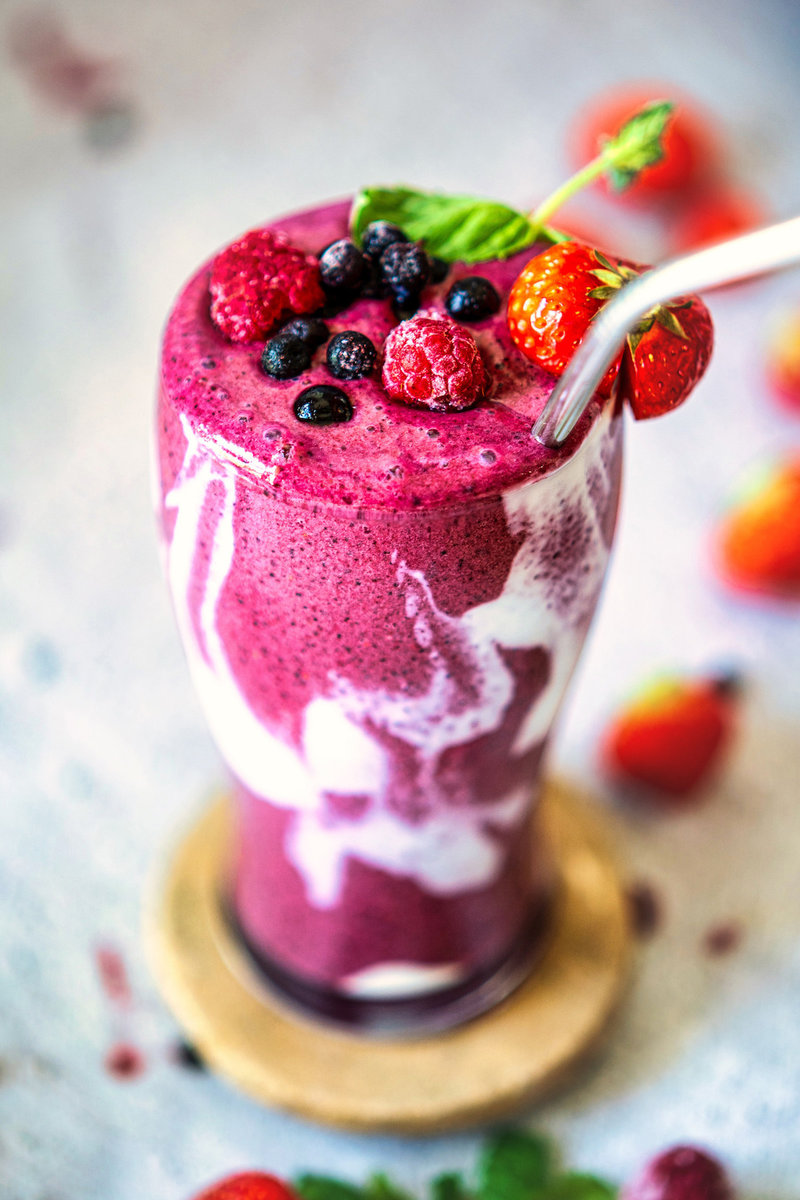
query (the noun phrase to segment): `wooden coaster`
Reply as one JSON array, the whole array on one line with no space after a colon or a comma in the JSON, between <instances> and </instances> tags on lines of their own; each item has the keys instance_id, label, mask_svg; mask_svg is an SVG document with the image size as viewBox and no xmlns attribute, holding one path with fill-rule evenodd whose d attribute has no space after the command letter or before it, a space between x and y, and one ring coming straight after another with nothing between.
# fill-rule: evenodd
<instances>
[{"instance_id":1,"label":"wooden coaster","mask_svg":"<svg viewBox=\"0 0 800 1200\"><path fill-rule=\"evenodd\" d=\"M576 1059L597 1042L611 1015L625 977L629 946L627 913L620 884L598 817L571 786L553 780L546 789L543 816L562 882L548 945L530 977L507 1000L487 1014L453 1030L417 1039L389 1040L351 1034L294 1014L272 995L228 929L218 902L218 886L227 844L228 815L223 801L210 808L178 846L163 887L149 914L147 935L154 970L166 999L206 1063L256 1099L320 1122L356 1130L416 1134L435 1133L498 1118L538 1097L563 1078Z\"/></svg>"}]
</instances>

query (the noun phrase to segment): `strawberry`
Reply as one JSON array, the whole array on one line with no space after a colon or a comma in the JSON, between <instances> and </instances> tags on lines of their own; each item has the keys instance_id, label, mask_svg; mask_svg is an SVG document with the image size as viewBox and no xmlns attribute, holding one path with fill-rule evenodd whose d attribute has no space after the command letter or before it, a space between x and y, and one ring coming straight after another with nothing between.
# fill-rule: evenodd
<instances>
[{"instance_id":1,"label":"strawberry","mask_svg":"<svg viewBox=\"0 0 800 1200\"><path fill-rule=\"evenodd\" d=\"M531 260L517 278L511 290L508 307L508 323L511 336L526 357L557 376L562 374L592 319L603 306L604 300L596 295L606 270L615 270L610 260L600 252L580 242L563 242L549 248ZM609 396L622 359L621 355L610 367L597 389L602 396Z\"/></svg>"},{"instance_id":2,"label":"strawberry","mask_svg":"<svg viewBox=\"0 0 800 1200\"><path fill-rule=\"evenodd\" d=\"M611 258L580 242L563 242L549 248L531 260L514 283L509 298L508 321L511 337L526 357L556 375L561 374L572 357L591 320L616 291L640 272L631 263ZM686 399L708 364L713 343L713 331L710 316L700 298L691 296L651 310L627 338L630 372L628 400L637 419L659 415L679 405ZM601 396L609 396L622 359L622 352L608 369L597 390Z\"/></svg>"},{"instance_id":3,"label":"strawberry","mask_svg":"<svg viewBox=\"0 0 800 1200\"><path fill-rule=\"evenodd\" d=\"M767 349L767 378L773 393L788 409L796 414L800 414L800 304L795 309L784 314L772 332Z\"/></svg>"},{"instance_id":4,"label":"strawberry","mask_svg":"<svg viewBox=\"0 0 800 1200\"><path fill-rule=\"evenodd\" d=\"M660 415L680 405L689 395L707 367L713 347L713 327L708 310L699 297L691 296L648 314L628 338L632 367L632 385L628 399L635 417L640 420Z\"/></svg>"},{"instance_id":5,"label":"strawberry","mask_svg":"<svg viewBox=\"0 0 800 1200\"><path fill-rule=\"evenodd\" d=\"M612 722L603 741L600 757L605 771L613 780L645 786L669 805L679 805L704 784L718 767L733 732L738 687L733 677L692 680L666 676L646 686Z\"/></svg>"},{"instance_id":6,"label":"strawberry","mask_svg":"<svg viewBox=\"0 0 800 1200\"><path fill-rule=\"evenodd\" d=\"M688 197L686 203L672 218L670 225L670 242L673 253L683 253L739 235L759 227L765 222L766 216L763 205L753 193L724 184L716 184Z\"/></svg>"},{"instance_id":7,"label":"strawberry","mask_svg":"<svg viewBox=\"0 0 800 1200\"><path fill-rule=\"evenodd\" d=\"M782 599L800 600L800 453L796 452L778 463L762 469L750 480L742 495L721 523L715 538L716 562L719 573L733 587Z\"/></svg>"},{"instance_id":8,"label":"strawberry","mask_svg":"<svg viewBox=\"0 0 800 1200\"><path fill-rule=\"evenodd\" d=\"M694 101L685 98L679 100L663 135L663 158L647 166L625 191L619 194L619 198L644 205L668 201L694 187L718 169L720 156L717 137L708 118L701 113ZM590 108L579 114L572 133L573 156L579 164L594 156L608 138L613 137L630 117L661 90L674 95L674 88L664 89L651 85L647 87L625 87L611 90L593 101Z\"/></svg>"},{"instance_id":9,"label":"strawberry","mask_svg":"<svg viewBox=\"0 0 800 1200\"><path fill-rule=\"evenodd\" d=\"M230 1176L212 1185L194 1197L193 1200L298 1200L297 1194L280 1180L273 1176L259 1172L246 1172Z\"/></svg>"}]
</instances>

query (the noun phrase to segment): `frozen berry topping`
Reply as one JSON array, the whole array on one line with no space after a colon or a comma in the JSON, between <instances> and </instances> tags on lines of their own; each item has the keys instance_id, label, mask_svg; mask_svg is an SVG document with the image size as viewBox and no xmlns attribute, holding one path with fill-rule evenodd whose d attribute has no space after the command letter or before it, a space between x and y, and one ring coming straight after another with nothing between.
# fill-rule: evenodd
<instances>
[{"instance_id":1,"label":"frozen berry topping","mask_svg":"<svg viewBox=\"0 0 800 1200\"><path fill-rule=\"evenodd\" d=\"M403 243L409 241L406 235L397 225L385 220L377 220L367 225L363 233L362 244L364 253L377 261L389 246L396 243Z\"/></svg>"},{"instance_id":2,"label":"frozen berry topping","mask_svg":"<svg viewBox=\"0 0 800 1200\"><path fill-rule=\"evenodd\" d=\"M500 296L488 279L478 276L469 276L456 281L447 292L445 306L449 314L456 320L466 322L479 321L499 311L501 303Z\"/></svg>"},{"instance_id":3,"label":"frozen berry topping","mask_svg":"<svg viewBox=\"0 0 800 1200\"><path fill-rule=\"evenodd\" d=\"M309 368L311 363L311 352L308 344L289 332L282 331L267 341L261 356L261 368L264 373L276 379L284 379L293 378Z\"/></svg>"},{"instance_id":4,"label":"frozen berry topping","mask_svg":"<svg viewBox=\"0 0 800 1200\"><path fill-rule=\"evenodd\" d=\"M292 245L282 233L266 230L255 230L246 234L220 253L213 262L210 281L212 319L223 334L233 342L251 342L263 339L288 315L313 312L324 303L317 261Z\"/></svg>"},{"instance_id":5,"label":"frozen berry topping","mask_svg":"<svg viewBox=\"0 0 800 1200\"><path fill-rule=\"evenodd\" d=\"M383 386L390 397L414 406L442 412L463 410L472 406L484 395L487 383L486 373L475 338L467 331L448 318L419 316L399 324L386 339L383 373Z\"/></svg>"},{"instance_id":6,"label":"frozen berry topping","mask_svg":"<svg viewBox=\"0 0 800 1200\"><path fill-rule=\"evenodd\" d=\"M638 1176L624 1188L621 1194L621 1200L733 1200L734 1191L722 1165L707 1153L692 1146L678 1146L666 1151L649 1162Z\"/></svg>"},{"instance_id":7,"label":"frozen berry topping","mask_svg":"<svg viewBox=\"0 0 800 1200\"><path fill-rule=\"evenodd\" d=\"M376 357L376 349L370 338L359 332L350 330L340 333L331 339L327 351L327 363L331 373L339 379L352 380L365 377L372 371Z\"/></svg>"},{"instance_id":8,"label":"frozen berry topping","mask_svg":"<svg viewBox=\"0 0 800 1200\"><path fill-rule=\"evenodd\" d=\"M330 335L329 328L323 320L317 317L300 316L293 319L283 326L280 332L286 334L290 334L306 344L312 350L325 343Z\"/></svg>"},{"instance_id":9,"label":"frozen berry topping","mask_svg":"<svg viewBox=\"0 0 800 1200\"><path fill-rule=\"evenodd\" d=\"M320 255L319 264L320 276L325 287L336 290L355 291L363 281L365 270L364 256L350 239L340 239L326 247Z\"/></svg>"},{"instance_id":10,"label":"frozen berry topping","mask_svg":"<svg viewBox=\"0 0 800 1200\"><path fill-rule=\"evenodd\" d=\"M321 384L312 386L301 392L294 404L294 413L298 420L317 425L324 425L347 422L353 417L353 406L345 392L334 386Z\"/></svg>"},{"instance_id":11,"label":"frozen berry topping","mask_svg":"<svg viewBox=\"0 0 800 1200\"><path fill-rule=\"evenodd\" d=\"M430 275L430 263L422 246L416 243L395 242L387 247L381 255L380 264L382 278L390 289L397 304L403 306L416 302Z\"/></svg>"}]
</instances>

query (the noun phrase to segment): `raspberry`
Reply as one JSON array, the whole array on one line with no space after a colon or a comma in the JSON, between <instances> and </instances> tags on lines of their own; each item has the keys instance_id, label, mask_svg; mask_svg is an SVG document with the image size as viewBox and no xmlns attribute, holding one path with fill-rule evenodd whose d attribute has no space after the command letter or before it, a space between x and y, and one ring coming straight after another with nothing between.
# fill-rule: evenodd
<instances>
[{"instance_id":1,"label":"raspberry","mask_svg":"<svg viewBox=\"0 0 800 1200\"><path fill-rule=\"evenodd\" d=\"M707 1153L691 1146L677 1146L652 1159L637 1177L623 1189L620 1200L733 1200L733 1188L721 1164Z\"/></svg>"},{"instance_id":2,"label":"raspberry","mask_svg":"<svg viewBox=\"0 0 800 1200\"><path fill-rule=\"evenodd\" d=\"M310 313L321 307L325 299L321 286L317 261L289 243L285 235L267 230L254 230L245 235L219 254L213 263L210 282L212 319L224 335L234 342L250 342L261 340L284 319L294 314Z\"/></svg>"},{"instance_id":3,"label":"raspberry","mask_svg":"<svg viewBox=\"0 0 800 1200\"><path fill-rule=\"evenodd\" d=\"M418 316L395 327L386 340L383 373L383 386L390 397L414 406L441 412L457 411L471 407L484 395L487 384L486 372L474 336L448 318Z\"/></svg>"}]
</instances>

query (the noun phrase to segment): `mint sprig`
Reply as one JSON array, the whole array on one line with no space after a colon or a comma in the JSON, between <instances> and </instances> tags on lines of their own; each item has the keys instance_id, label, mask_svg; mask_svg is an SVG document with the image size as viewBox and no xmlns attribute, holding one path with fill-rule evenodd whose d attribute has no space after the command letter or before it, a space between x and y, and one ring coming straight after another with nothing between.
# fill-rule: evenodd
<instances>
[{"instance_id":1,"label":"mint sprig","mask_svg":"<svg viewBox=\"0 0 800 1200\"><path fill-rule=\"evenodd\" d=\"M551 1150L548 1141L536 1135L514 1130L506 1130L493 1137L485 1146L479 1161L479 1200L530 1200L542 1194L551 1173Z\"/></svg>"},{"instance_id":2,"label":"mint sprig","mask_svg":"<svg viewBox=\"0 0 800 1200\"><path fill-rule=\"evenodd\" d=\"M442 1173L431 1181L430 1200L616 1200L616 1189L594 1175L559 1171L556 1166L553 1148L548 1140L534 1133L509 1129L499 1131L485 1145L480 1156L474 1185L457 1172ZM294 1189L303 1200L411 1200L410 1195L382 1173L371 1177L362 1188L323 1175L305 1174L295 1181Z\"/></svg>"},{"instance_id":3,"label":"mint sprig","mask_svg":"<svg viewBox=\"0 0 800 1200\"><path fill-rule=\"evenodd\" d=\"M646 105L624 123L616 135L606 139L598 156L571 177L545 200L531 215L531 222L535 229L544 227L558 209L577 192L602 175L606 175L615 190L622 190L633 182L641 171L661 160L664 154L663 137L675 106L672 101L653 101Z\"/></svg>"},{"instance_id":4,"label":"mint sprig","mask_svg":"<svg viewBox=\"0 0 800 1200\"><path fill-rule=\"evenodd\" d=\"M298 1195L304 1200L364 1200L364 1191L360 1188L328 1176L307 1173L302 1175L294 1181L293 1186Z\"/></svg>"},{"instance_id":5,"label":"mint sprig","mask_svg":"<svg viewBox=\"0 0 800 1200\"><path fill-rule=\"evenodd\" d=\"M605 173L616 190L628 186L640 172L663 157L663 135L675 106L669 101L653 101L645 106L624 124L615 136L606 140L598 156L559 187L534 212L526 214L500 202L468 196L426 192L406 187L372 187L364 189L356 196L351 213L351 236L360 245L365 227L372 221L385 220L398 225L410 239L423 242L428 253L450 262L459 261L469 264L494 259L507 258L539 240L555 243L569 240L569 236L549 224L556 211L580 189Z\"/></svg>"},{"instance_id":6,"label":"mint sprig","mask_svg":"<svg viewBox=\"0 0 800 1200\"><path fill-rule=\"evenodd\" d=\"M363 190L356 196L351 213L351 235L360 245L364 229L371 221L384 220L399 225L410 239L423 241L427 252L449 261L476 262L507 257L533 243L536 236L529 217L500 202L472 197L425 192L405 187L371 187ZM549 241L565 240L566 236L549 229L545 234Z\"/></svg>"}]
</instances>

